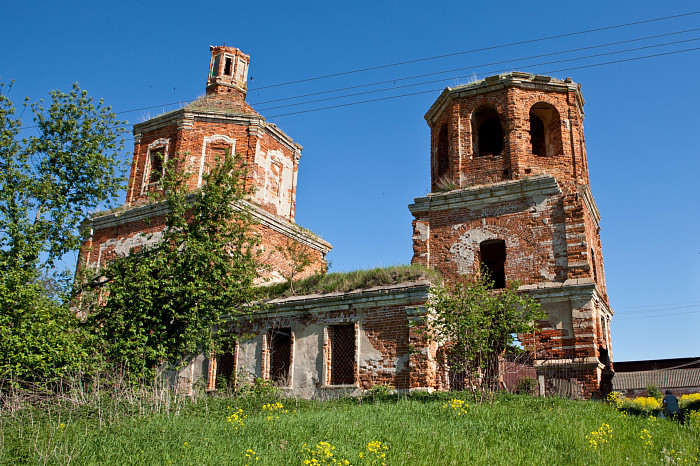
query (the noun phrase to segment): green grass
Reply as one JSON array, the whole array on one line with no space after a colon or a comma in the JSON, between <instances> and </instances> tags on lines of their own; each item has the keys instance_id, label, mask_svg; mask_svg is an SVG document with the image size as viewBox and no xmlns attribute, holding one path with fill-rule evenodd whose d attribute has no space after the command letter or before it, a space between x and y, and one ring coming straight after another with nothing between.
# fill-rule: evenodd
<instances>
[{"instance_id":1,"label":"green grass","mask_svg":"<svg viewBox=\"0 0 700 466\"><path fill-rule=\"evenodd\" d=\"M369 442L378 441L387 446L385 462L389 465L546 464L656 464L670 460L670 450L675 450L671 464L697 463L700 430L673 422L625 415L600 402L508 395L498 396L493 403L473 404L464 392L438 395L394 396L372 402L348 399L328 401L281 400L287 412L272 415L261 408L268 400L212 397L174 404L162 412L122 408L111 405L109 416L97 405L75 409L61 408L19 411L0 417L0 464L144 464L213 465L217 464L296 465L312 457L301 451L306 444L312 451L318 442L329 442L334 459L347 459L352 464L373 464L367 460ZM586 437L606 423L613 430L610 439L594 450ZM237 431L227 419L229 413L242 408L247 416ZM451 396L469 402L464 414L444 405ZM645 428L651 433L652 446L646 448L639 434ZM246 449L253 450L259 460L246 463Z\"/></svg>"},{"instance_id":2,"label":"green grass","mask_svg":"<svg viewBox=\"0 0 700 466\"><path fill-rule=\"evenodd\" d=\"M435 282L442 282L438 273L418 265L400 265L388 267L333 273L325 275L315 275L294 283L294 294L299 295L322 293L345 292L379 286L394 285L424 279ZM259 295L261 299L268 299L292 296L287 282L259 288Z\"/></svg>"}]
</instances>

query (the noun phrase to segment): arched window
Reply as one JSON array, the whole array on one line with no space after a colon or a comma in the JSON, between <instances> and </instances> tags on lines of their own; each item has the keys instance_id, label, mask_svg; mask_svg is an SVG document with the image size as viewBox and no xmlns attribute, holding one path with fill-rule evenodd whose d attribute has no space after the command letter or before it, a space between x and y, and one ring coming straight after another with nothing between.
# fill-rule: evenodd
<instances>
[{"instance_id":1,"label":"arched window","mask_svg":"<svg viewBox=\"0 0 700 466\"><path fill-rule=\"evenodd\" d=\"M493 289L501 289L506 287L505 270L506 251L505 240L488 240L481 242L479 252L481 269L486 271L493 282Z\"/></svg>"},{"instance_id":2,"label":"arched window","mask_svg":"<svg viewBox=\"0 0 700 466\"><path fill-rule=\"evenodd\" d=\"M449 145L447 124L446 124L441 127L438 137L436 156L436 171L434 183L434 187L443 180L443 179L449 172Z\"/></svg>"},{"instance_id":3,"label":"arched window","mask_svg":"<svg viewBox=\"0 0 700 466\"><path fill-rule=\"evenodd\" d=\"M499 115L497 111L491 107L479 107L474 113L472 117L474 156L501 155L503 148L503 131Z\"/></svg>"},{"instance_id":4,"label":"arched window","mask_svg":"<svg viewBox=\"0 0 700 466\"><path fill-rule=\"evenodd\" d=\"M563 151L561 131L561 124L559 114L555 107L550 104L543 102L538 102L532 106L529 113L530 127L530 138L532 154L538 156L553 156L561 154Z\"/></svg>"}]
</instances>

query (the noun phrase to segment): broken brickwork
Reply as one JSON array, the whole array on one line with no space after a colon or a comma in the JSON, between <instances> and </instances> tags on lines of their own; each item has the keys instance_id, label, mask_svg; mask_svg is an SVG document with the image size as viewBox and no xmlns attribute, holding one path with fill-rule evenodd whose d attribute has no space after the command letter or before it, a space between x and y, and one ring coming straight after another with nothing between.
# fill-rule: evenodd
<instances>
[{"instance_id":1,"label":"broken brickwork","mask_svg":"<svg viewBox=\"0 0 700 466\"><path fill-rule=\"evenodd\" d=\"M518 280L521 291L537 298L547 315L535 333L519 337L532 354L534 369L513 365L515 373L537 373L541 390L573 396L590 396L604 392L612 374L609 307L600 240L600 216L590 190L583 125L583 100L578 83L516 72L445 90L425 115L431 131L431 194L417 199L408 207L413 215L413 261L438 270L451 284L488 269L497 289ZM307 255L311 263L297 278L325 272L329 243L295 224L297 176L302 147L246 103L249 57L233 47L212 47L205 96L183 107L134 126L134 153L124 209L90 219L79 261L97 269L110 260L161 240L166 212L164 203L150 203L150 195L161 190L161 179L168 164L188 174L187 185L193 191L200 187L206 174L228 151L238 154L245 169L244 184L252 193L244 203L257 223L253 228L262 240L259 251L261 283L282 281L291 275L290 250ZM449 390L459 377L439 362L442 349L425 339L430 283L423 281L345 292L272 299L252 320L241 319L241 334L253 335L224 349L220 355L197 355L183 371L165 374L182 390L187 391L196 378L206 378L208 389L215 390L217 377L229 380L264 378L294 395L322 398L360 392L378 385L390 385L400 391Z\"/></svg>"},{"instance_id":2,"label":"broken brickwork","mask_svg":"<svg viewBox=\"0 0 700 466\"><path fill-rule=\"evenodd\" d=\"M86 236L79 261L90 267L99 268L114 257L125 255L160 240L165 224L165 207L163 203L152 204L152 194L161 191L161 179L168 164L187 174L187 187L193 191L200 187L206 174L228 152L240 155L245 172L244 187L252 191L247 206L257 223L253 228L261 239L259 254L261 282L281 282L291 275L292 263L283 252L296 244L298 251L308 257L310 264L297 278L324 272L326 268L325 256L332 246L319 237L295 224L296 184L302 146L295 142L275 125L269 123L245 102L249 57L233 47L212 47L206 95L182 108L134 125L134 150L125 204L120 211L92 218L85 224Z\"/></svg>"},{"instance_id":3,"label":"broken brickwork","mask_svg":"<svg viewBox=\"0 0 700 466\"><path fill-rule=\"evenodd\" d=\"M507 281L521 282L521 291L529 293L538 299L549 318L540 323L540 332L520 337L535 353L535 364L542 375L553 377L554 372L576 367L576 382L582 395L596 394L612 371L609 324L612 314L607 297L600 239L600 216L590 191L583 130L583 101L578 84L544 76L515 72L491 77L482 81L445 90L425 116L431 130L431 175L433 192L409 205L413 216L413 261L438 270L453 284L487 267L499 288Z\"/></svg>"}]
</instances>

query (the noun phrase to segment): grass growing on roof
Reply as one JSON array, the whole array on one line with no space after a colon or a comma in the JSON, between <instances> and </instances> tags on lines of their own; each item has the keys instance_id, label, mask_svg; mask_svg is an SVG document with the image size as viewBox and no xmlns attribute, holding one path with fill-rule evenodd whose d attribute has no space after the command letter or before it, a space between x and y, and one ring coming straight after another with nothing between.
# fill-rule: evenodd
<instances>
[{"instance_id":1,"label":"grass growing on roof","mask_svg":"<svg viewBox=\"0 0 700 466\"><path fill-rule=\"evenodd\" d=\"M294 282L294 295L316 294L344 292L381 286L393 285L425 279L432 281L441 281L439 274L420 265L405 265L332 273L324 275L319 274ZM269 299L292 296L289 287L290 283L286 282L259 288L260 299Z\"/></svg>"}]
</instances>

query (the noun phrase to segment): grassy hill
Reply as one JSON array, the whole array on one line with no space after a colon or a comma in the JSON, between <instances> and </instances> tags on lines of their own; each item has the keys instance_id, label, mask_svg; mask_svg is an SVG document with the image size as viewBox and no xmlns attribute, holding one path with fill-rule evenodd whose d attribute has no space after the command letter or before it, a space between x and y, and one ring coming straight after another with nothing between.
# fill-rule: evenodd
<instances>
[{"instance_id":1,"label":"grassy hill","mask_svg":"<svg viewBox=\"0 0 700 466\"><path fill-rule=\"evenodd\" d=\"M507 394L497 396L492 403L472 403L468 394L454 392L429 395L367 397L361 400L308 401L276 398L257 394L235 398L201 396L195 400L129 397L118 400L103 396L86 403L61 407L49 404L40 409L4 410L0 417L0 464L140 464L215 465L384 464L388 465L549 464L695 464L700 461L700 428L666 420L626 415L601 402L542 398Z\"/></svg>"}]
</instances>

